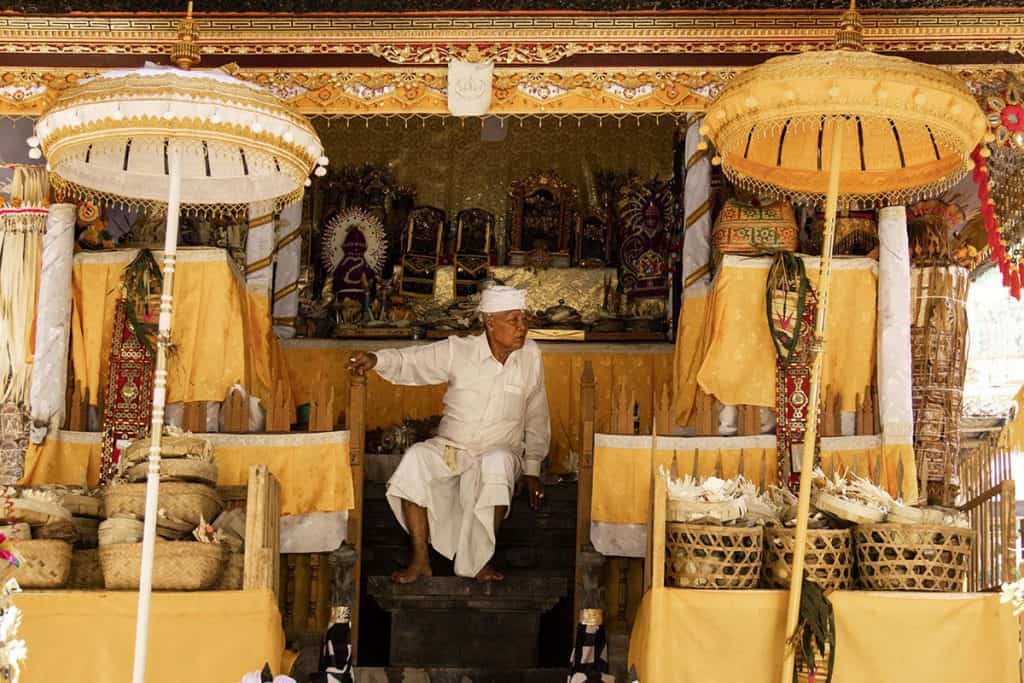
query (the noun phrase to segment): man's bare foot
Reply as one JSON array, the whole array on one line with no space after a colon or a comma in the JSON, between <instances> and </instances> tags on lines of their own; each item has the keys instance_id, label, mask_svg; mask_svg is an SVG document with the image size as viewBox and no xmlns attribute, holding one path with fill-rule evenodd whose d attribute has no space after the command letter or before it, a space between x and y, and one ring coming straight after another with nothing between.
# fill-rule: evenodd
<instances>
[{"instance_id":1,"label":"man's bare foot","mask_svg":"<svg viewBox=\"0 0 1024 683\"><path fill-rule=\"evenodd\" d=\"M494 583L503 581L504 577L501 573L488 564L484 566L476 576L476 580L481 583Z\"/></svg>"},{"instance_id":2,"label":"man's bare foot","mask_svg":"<svg viewBox=\"0 0 1024 683\"><path fill-rule=\"evenodd\" d=\"M413 562L407 567L397 571L392 574L391 578L394 583L401 584L410 584L414 583L421 577L428 577L432 576L432 572L428 562Z\"/></svg>"}]
</instances>

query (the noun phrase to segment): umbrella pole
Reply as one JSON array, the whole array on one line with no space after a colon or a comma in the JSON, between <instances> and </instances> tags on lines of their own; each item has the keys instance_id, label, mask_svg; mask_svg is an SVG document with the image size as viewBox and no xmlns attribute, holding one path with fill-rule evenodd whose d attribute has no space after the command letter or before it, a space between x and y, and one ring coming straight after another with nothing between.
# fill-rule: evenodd
<instances>
[{"instance_id":1,"label":"umbrella pole","mask_svg":"<svg viewBox=\"0 0 1024 683\"><path fill-rule=\"evenodd\" d=\"M792 683L795 663L795 645L791 646L790 639L798 626L804 568L810 503L810 495L819 413L819 402L823 360L823 351L831 273L832 257L837 210L842 148L846 120L836 117L832 142L824 233L817 294L818 300L815 323L815 336L817 347L814 351L814 358L810 380L807 425L803 442L793 563L790 585L785 633L784 656L781 683Z\"/></svg>"},{"instance_id":2,"label":"umbrella pole","mask_svg":"<svg viewBox=\"0 0 1024 683\"><path fill-rule=\"evenodd\" d=\"M155 370L145 507L144 527L132 683L144 683L156 531L161 446L166 398L167 376L167 349L170 338L174 275L179 224L181 180L180 147L172 140L168 149L169 184L166 227Z\"/></svg>"}]
</instances>

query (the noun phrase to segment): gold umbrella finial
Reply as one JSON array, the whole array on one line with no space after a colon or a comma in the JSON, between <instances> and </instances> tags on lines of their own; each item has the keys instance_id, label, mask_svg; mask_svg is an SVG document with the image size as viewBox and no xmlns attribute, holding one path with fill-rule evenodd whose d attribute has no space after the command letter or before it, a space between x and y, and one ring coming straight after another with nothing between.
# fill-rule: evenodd
<instances>
[{"instance_id":1,"label":"gold umbrella finial","mask_svg":"<svg viewBox=\"0 0 1024 683\"><path fill-rule=\"evenodd\" d=\"M179 25L177 33L177 40L171 50L171 60L179 69L188 70L193 66L200 63L201 59L197 42L199 35L195 22L192 17L193 4L191 0L188 3L186 16Z\"/></svg>"},{"instance_id":2,"label":"gold umbrella finial","mask_svg":"<svg viewBox=\"0 0 1024 683\"><path fill-rule=\"evenodd\" d=\"M840 27L836 36L836 48L838 49L864 51L863 30L863 25L861 21L860 15L855 6L855 0L850 0L850 7L842 16L840 20Z\"/></svg>"}]
</instances>

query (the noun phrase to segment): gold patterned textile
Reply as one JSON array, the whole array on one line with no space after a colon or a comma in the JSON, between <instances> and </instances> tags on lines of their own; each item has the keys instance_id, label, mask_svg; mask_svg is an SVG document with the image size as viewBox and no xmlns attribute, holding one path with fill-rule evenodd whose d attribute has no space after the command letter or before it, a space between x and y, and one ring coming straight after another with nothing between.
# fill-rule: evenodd
<instances>
[{"instance_id":1,"label":"gold patterned textile","mask_svg":"<svg viewBox=\"0 0 1024 683\"><path fill-rule=\"evenodd\" d=\"M1018 621L994 593L923 594L864 591L835 591L829 597L834 609L837 647L833 674L835 683L925 682L996 681L1007 683L1018 680ZM643 597L630 637L629 661L642 683L676 683L683 681L778 683L785 635L787 591L770 590L732 591L684 590L657 586Z\"/></svg>"},{"instance_id":2,"label":"gold patterned textile","mask_svg":"<svg viewBox=\"0 0 1024 683\"><path fill-rule=\"evenodd\" d=\"M750 405L775 408L775 354L765 314L765 283L771 259L726 255L713 283L704 317L695 312L688 332L686 326L677 338L677 368L675 406L680 424L686 424L691 417L698 384L704 391L728 405ZM877 262L867 258L844 258L833 263L833 288L826 328L828 343L825 349L823 387L830 387L832 395L840 398L843 412L856 411L856 397L871 385L875 373ZM808 278L816 289L818 281L818 259L804 256ZM699 332L691 329L703 321Z\"/></svg>"},{"instance_id":3,"label":"gold patterned textile","mask_svg":"<svg viewBox=\"0 0 1024 683\"><path fill-rule=\"evenodd\" d=\"M284 434L205 434L197 435L212 442L218 467L218 485L247 485L249 465L265 464L281 484L281 515L347 510L353 507L353 488L349 458L349 432L323 432ZM27 485L59 484L96 486L99 481L102 446L100 433L60 431L40 445L31 445L26 455L24 474L19 483Z\"/></svg>"},{"instance_id":4,"label":"gold patterned textile","mask_svg":"<svg viewBox=\"0 0 1024 683\"><path fill-rule=\"evenodd\" d=\"M404 123L381 118L317 125L333 168L369 163L388 168L400 183L415 183L417 204L439 207L452 217L465 208L479 207L495 214L492 248L499 257L507 253L511 198L508 193L511 183L539 169L547 169L578 188L582 206L598 206L597 175L604 170L623 174L631 170L643 178L670 177L672 173L670 145L675 122L668 116L660 118L646 117L620 122L536 120L505 121L506 137L502 142L481 143L481 131L479 122L456 122L438 118Z\"/></svg>"},{"instance_id":5,"label":"gold patterned textile","mask_svg":"<svg viewBox=\"0 0 1024 683\"><path fill-rule=\"evenodd\" d=\"M564 300L566 305L576 309L584 319L594 319L599 315L604 289L604 278L611 276L611 285L613 292L617 282L615 269L556 268L534 271L526 267L497 266L490 269L491 277L507 285L527 290L527 306L532 311L542 311ZM444 266L437 269L433 298L414 300L411 304L422 312L435 311L435 316L455 302L453 295L454 287L454 277L452 266Z\"/></svg>"},{"instance_id":6,"label":"gold patterned textile","mask_svg":"<svg viewBox=\"0 0 1024 683\"><path fill-rule=\"evenodd\" d=\"M222 401L231 385L241 383L259 398L267 398L274 378L287 376L276 338L271 329L269 302L247 292L240 274L225 250L200 248L179 249L175 279L174 329L172 335L174 350L169 360L168 402ZM88 395L89 405L95 405L107 383L108 365L114 314L122 273L135 254L134 249L107 252L80 253L76 256L72 274L72 314L71 351L75 380Z\"/></svg>"},{"instance_id":7,"label":"gold patterned textile","mask_svg":"<svg viewBox=\"0 0 1024 683\"><path fill-rule=\"evenodd\" d=\"M563 472L572 469L573 453L580 453L580 422L579 389L585 361L592 362L596 381L597 399L596 425L598 429L608 429L611 421L611 408L616 391L624 384L639 404L641 424L650 424L652 395L655 388L660 392L663 383L669 382L673 359L671 346L667 344L621 344L561 342L541 343L552 430L552 435L548 466L553 471ZM334 391L336 412L341 413L349 390L347 360L353 350L372 350L425 342L404 342L340 340L287 340L282 343L290 373L292 391L298 404L309 403L315 383L321 376ZM370 372L367 383L367 405L374 407L367 413L367 429L396 425L407 418L420 419L442 414L444 386L408 387L390 385L375 374Z\"/></svg>"}]
</instances>

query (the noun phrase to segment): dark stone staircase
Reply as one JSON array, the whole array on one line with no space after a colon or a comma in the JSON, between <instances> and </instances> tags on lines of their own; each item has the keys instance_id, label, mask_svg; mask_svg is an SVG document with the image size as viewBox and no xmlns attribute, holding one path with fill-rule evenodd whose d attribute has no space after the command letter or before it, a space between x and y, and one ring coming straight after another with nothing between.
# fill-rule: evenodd
<instances>
[{"instance_id":1,"label":"dark stone staircase","mask_svg":"<svg viewBox=\"0 0 1024 683\"><path fill-rule=\"evenodd\" d=\"M576 483L563 483L547 487L545 506L536 513L528 507L524 496L517 498L499 533L494 565L506 575L504 583L485 585L453 575L451 562L432 552L433 576L410 586L394 586L389 575L408 560L408 539L386 504L383 483L366 482L364 514L363 599L361 605L359 680L369 683L550 683L565 681L573 630L572 595L576 509Z\"/></svg>"}]
</instances>

